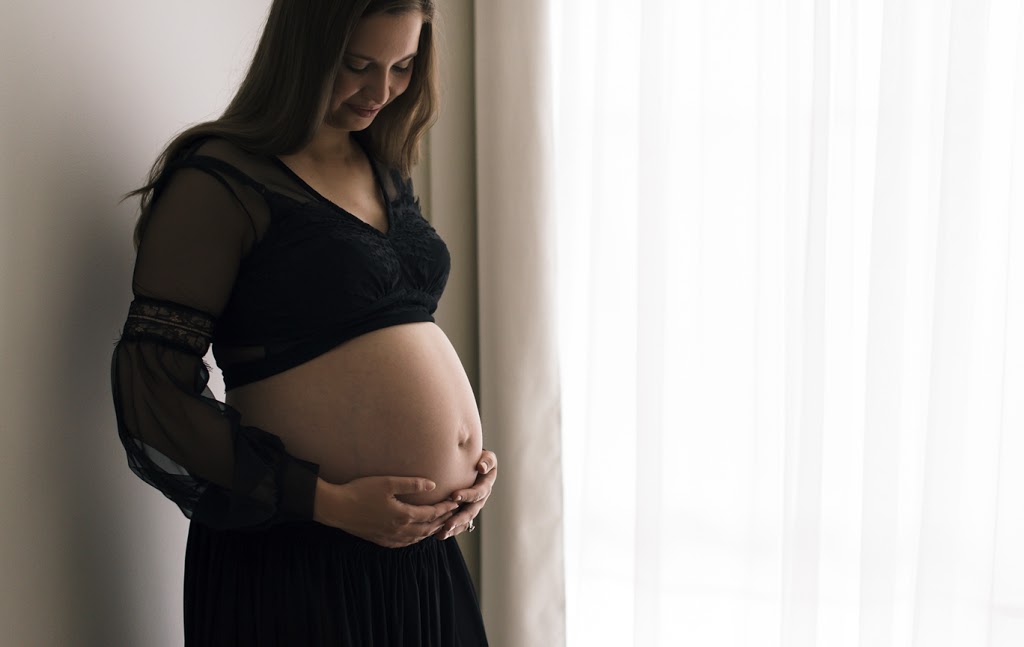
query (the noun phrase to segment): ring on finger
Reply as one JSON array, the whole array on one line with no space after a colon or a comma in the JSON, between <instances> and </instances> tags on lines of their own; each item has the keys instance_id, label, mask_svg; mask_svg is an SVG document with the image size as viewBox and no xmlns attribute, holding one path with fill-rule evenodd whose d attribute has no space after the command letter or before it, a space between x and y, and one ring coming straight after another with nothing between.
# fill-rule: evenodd
<instances>
[{"instance_id":1,"label":"ring on finger","mask_svg":"<svg viewBox=\"0 0 1024 647\"><path fill-rule=\"evenodd\" d=\"M471 518L468 524L468 530L469 532L473 532L476 528L473 518L472 520Z\"/></svg>"}]
</instances>

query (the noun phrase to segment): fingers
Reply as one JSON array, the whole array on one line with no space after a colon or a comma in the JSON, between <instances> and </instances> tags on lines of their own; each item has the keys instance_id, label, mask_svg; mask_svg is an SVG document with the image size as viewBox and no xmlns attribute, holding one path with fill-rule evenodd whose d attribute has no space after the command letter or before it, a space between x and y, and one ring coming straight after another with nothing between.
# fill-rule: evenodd
<instances>
[{"instance_id":1,"label":"fingers","mask_svg":"<svg viewBox=\"0 0 1024 647\"><path fill-rule=\"evenodd\" d=\"M461 534L470 530L470 524L476 520L485 503L485 498L473 504L467 504L460 510L446 512L433 521L406 524L403 529L408 532L403 533L407 538L402 544L395 544L403 546L413 544L427 537L434 536L443 541ZM430 507L428 506L412 506L416 507Z\"/></svg>"},{"instance_id":2,"label":"fingers","mask_svg":"<svg viewBox=\"0 0 1024 647\"><path fill-rule=\"evenodd\" d=\"M442 526L438 535L439 539L445 539L467 529L469 522L475 520L485 505L485 499L473 504L467 504L460 510L449 518ZM462 530L458 530L463 526Z\"/></svg>"},{"instance_id":3,"label":"fingers","mask_svg":"<svg viewBox=\"0 0 1024 647\"><path fill-rule=\"evenodd\" d=\"M428 479L415 477L390 477L390 487L393 493L397 495L402 494L413 494L423 492L431 491L437 486L434 482Z\"/></svg>"},{"instance_id":4,"label":"fingers","mask_svg":"<svg viewBox=\"0 0 1024 647\"><path fill-rule=\"evenodd\" d=\"M467 514L460 514L455 516L441 527L437 534L439 540L446 540L470 530L470 524L475 524L476 515L479 511L478 509L470 515L467 509Z\"/></svg>"},{"instance_id":5,"label":"fingers","mask_svg":"<svg viewBox=\"0 0 1024 647\"><path fill-rule=\"evenodd\" d=\"M395 501L400 511L406 516L399 516L396 521L396 525L401 525L419 523L432 523L440 519L449 517L458 508L460 504L447 500L431 505L418 505L405 503L397 500Z\"/></svg>"},{"instance_id":6,"label":"fingers","mask_svg":"<svg viewBox=\"0 0 1024 647\"><path fill-rule=\"evenodd\" d=\"M398 495L428 492L436 488L436 483L429 479L417 477L379 476L358 478L336 488L344 489L344 525L338 525L342 530L382 546L393 547L408 546L440 532L458 510L459 504L449 500L428 504L408 503L399 499Z\"/></svg>"},{"instance_id":7,"label":"fingers","mask_svg":"<svg viewBox=\"0 0 1024 647\"><path fill-rule=\"evenodd\" d=\"M475 486L471 488L456 491L452 495L452 501L463 504L472 504L484 500L490 496L491 488L488 484L480 487Z\"/></svg>"},{"instance_id":8,"label":"fingers","mask_svg":"<svg viewBox=\"0 0 1024 647\"><path fill-rule=\"evenodd\" d=\"M449 513L436 520L420 524L411 525L407 528L413 532L414 543L442 531L446 523L450 520L454 513Z\"/></svg>"},{"instance_id":9,"label":"fingers","mask_svg":"<svg viewBox=\"0 0 1024 647\"><path fill-rule=\"evenodd\" d=\"M469 525L481 511L491 493L497 474L497 457L495 453L488 450L484 450L477 465L478 475L472 487L452 492L451 500L462 504L463 508L444 523L438 535L439 539L444 540L462 533L469 529Z\"/></svg>"},{"instance_id":10,"label":"fingers","mask_svg":"<svg viewBox=\"0 0 1024 647\"><path fill-rule=\"evenodd\" d=\"M473 486L462 490L458 490L452 493L451 500L460 503L474 503L486 499L491 493L496 477L496 466L494 466L485 474L483 473L478 476Z\"/></svg>"},{"instance_id":11,"label":"fingers","mask_svg":"<svg viewBox=\"0 0 1024 647\"><path fill-rule=\"evenodd\" d=\"M489 450L483 450L480 461L478 463L477 468L482 474L486 474L497 467L497 457L495 453Z\"/></svg>"},{"instance_id":12,"label":"fingers","mask_svg":"<svg viewBox=\"0 0 1024 647\"><path fill-rule=\"evenodd\" d=\"M447 512L436 519L422 522L407 522L396 523L390 531L381 534L372 541L386 547L393 548L408 546L419 542L426 538L439 533L455 512Z\"/></svg>"},{"instance_id":13,"label":"fingers","mask_svg":"<svg viewBox=\"0 0 1024 647\"><path fill-rule=\"evenodd\" d=\"M460 503L473 503L485 499L489 496L497 474L497 457L495 453L489 450L483 450L481 458L476 467L479 474L476 479L474 485L470 488L454 491L450 497L451 500Z\"/></svg>"}]
</instances>

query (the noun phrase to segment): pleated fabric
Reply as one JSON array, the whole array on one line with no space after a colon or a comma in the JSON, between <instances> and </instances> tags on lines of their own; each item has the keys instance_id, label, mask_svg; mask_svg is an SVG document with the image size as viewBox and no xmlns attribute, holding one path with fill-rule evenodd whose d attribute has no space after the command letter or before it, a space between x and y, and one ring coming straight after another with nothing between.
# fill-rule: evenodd
<instances>
[{"instance_id":1,"label":"pleated fabric","mask_svg":"<svg viewBox=\"0 0 1024 647\"><path fill-rule=\"evenodd\" d=\"M316 522L286 523L257 531L215 530L198 522L191 522L186 549L184 587L185 647L272 647L317 646L349 647L482 647L487 645L477 594L456 541L429 538L406 548L385 548Z\"/></svg>"}]
</instances>

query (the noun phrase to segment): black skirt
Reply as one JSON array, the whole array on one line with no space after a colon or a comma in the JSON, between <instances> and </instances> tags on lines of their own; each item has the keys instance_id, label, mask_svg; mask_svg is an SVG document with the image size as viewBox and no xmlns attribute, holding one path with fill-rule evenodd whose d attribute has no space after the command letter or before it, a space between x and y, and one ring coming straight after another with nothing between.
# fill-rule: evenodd
<instances>
[{"instance_id":1,"label":"black skirt","mask_svg":"<svg viewBox=\"0 0 1024 647\"><path fill-rule=\"evenodd\" d=\"M293 647L342 646L365 647L484 647L487 643L477 596L456 541L430 538L408 547L396 549L382 547L331 527L313 522L282 524L263 531L214 530L197 522L190 523L185 560L184 603L185 641L186 647Z\"/></svg>"}]
</instances>

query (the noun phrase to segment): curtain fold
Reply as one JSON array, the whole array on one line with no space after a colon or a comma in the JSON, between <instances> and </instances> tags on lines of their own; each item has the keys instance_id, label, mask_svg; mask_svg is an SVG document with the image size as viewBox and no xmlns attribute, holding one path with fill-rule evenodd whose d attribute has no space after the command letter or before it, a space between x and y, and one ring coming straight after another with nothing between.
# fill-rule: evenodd
<instances>
[{"instance_id":1,"label":"curtain fold","mask_svg":"<svg viewBox=\"0 0 1024 647\"><path fill-rule=\"evenodd\" d=\"M480 398L486 445L499 456L499 480L481 519L481 603L492 646L499 647L557 646L565 644L560 411L555 280L555 231L549 7L545 0L524 0L515 2L477 2L474 9L475 49L478 269L480 320Z\"/></svg>"}]
</instances>

